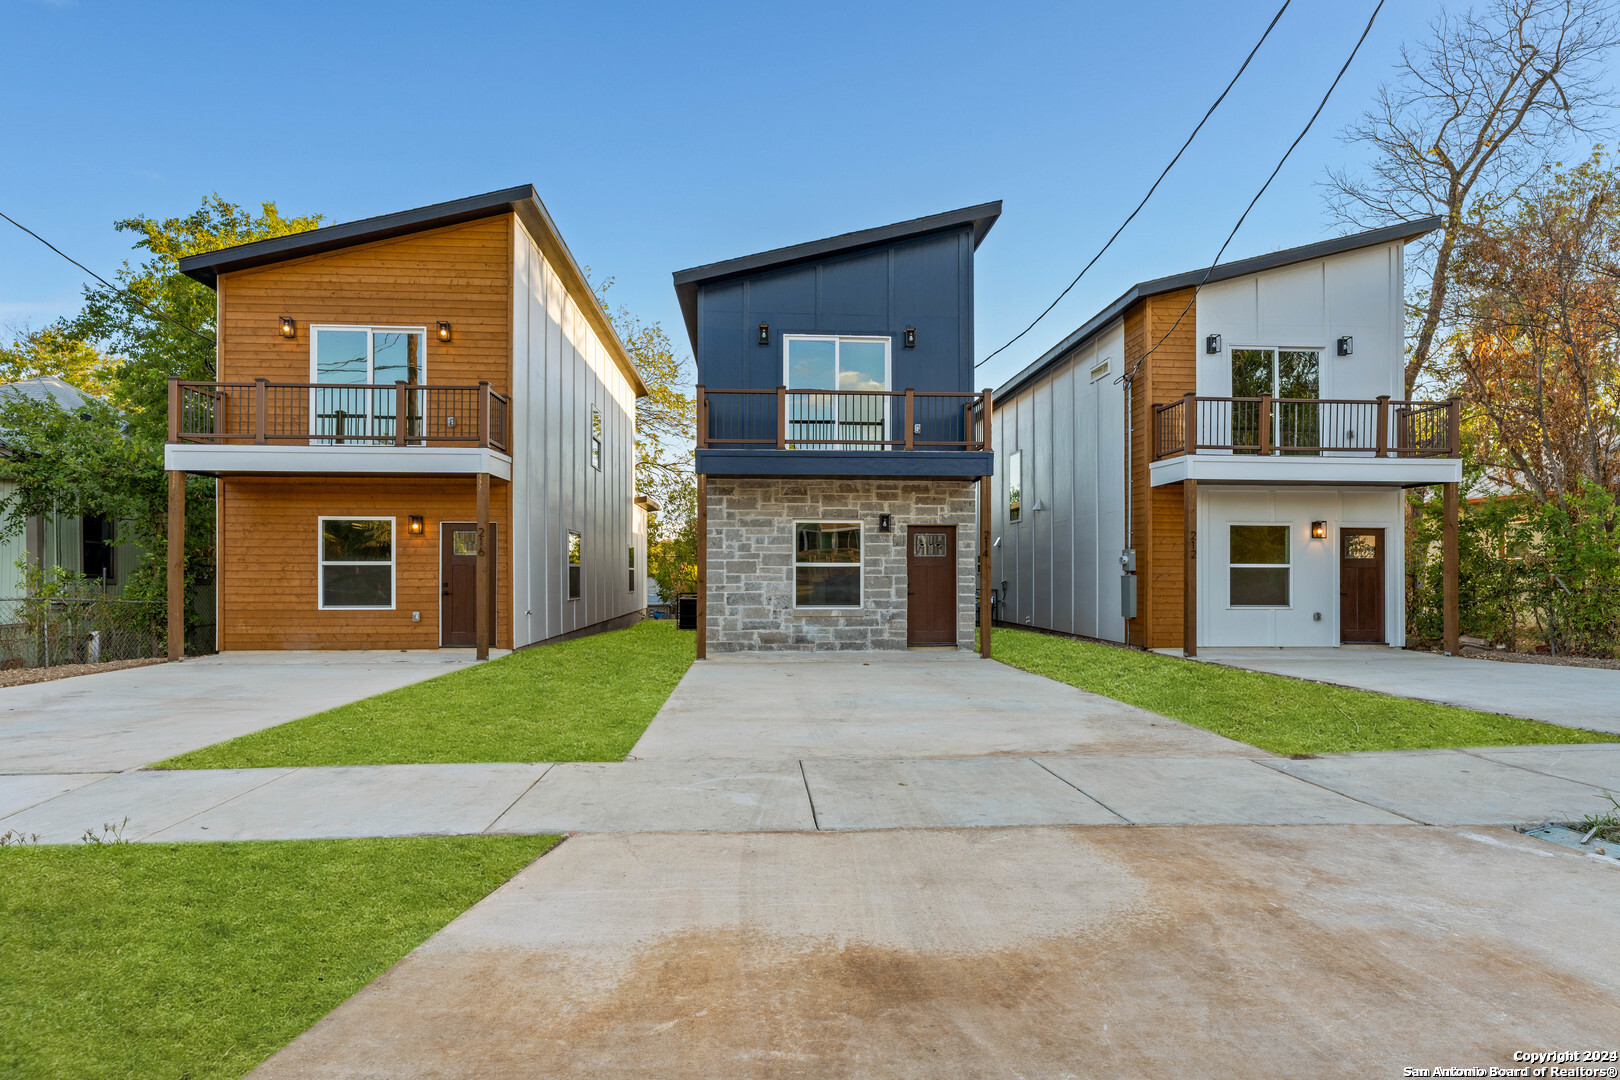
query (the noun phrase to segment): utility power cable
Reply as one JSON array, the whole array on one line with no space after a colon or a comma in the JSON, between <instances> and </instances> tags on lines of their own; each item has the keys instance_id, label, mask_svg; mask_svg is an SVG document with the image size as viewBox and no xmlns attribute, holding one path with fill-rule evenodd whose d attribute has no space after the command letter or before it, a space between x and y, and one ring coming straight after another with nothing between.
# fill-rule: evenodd
<instances>
[{"instance_id":1,"label":"utility power cable","mask_svg":"<svg viewBox=\"0 0 1620 1080\"><path fill-rule=\"evenodd\" d=\"M1193 294L1169 330L1133 364L1130 370L1122 374L1117 381L1131 379L1148 357L1152 355L1179 326L1191 308L1199 292L1218 264L1222 255L1252 210L1293 152L1309 131L1321 113L1364 42L1384 4L1384 0L1379 0L1355 45L1315 110L1299 134L1293 141L1239 218L1195 288Z\"/></svg>"},{"instance_id":2,"label":"utility power cable","mask_svg":"<svg viewBox=\"0 0 1620 1080\"><path fill-rule=\"evenodd\" d=\"M1101 257L1143 208L1217 108L1233 88L1292 1L1285 0L1235 74L1192 131L1174 156L1161 172L1138 204L1118 227L1108 240L1048 307L1027 326L1007 342L974 365L977 369L1023 337L1052 311Z\"/></svg>"},{"instance_id":3,"label":"utility power cable","mask_svg":"<svg viewBox=\"0 0 1620 1080\"><path fill-rule=\"evenodd\" d=\"M34 238L54 252L108 288L141 306L153 317L184 331L212 345L216 344L214 339L199 331L166 315L126 289L116 286L65 253L40 235L4 213L0 211L0 217Z\"/></svg>"}]
</instances>

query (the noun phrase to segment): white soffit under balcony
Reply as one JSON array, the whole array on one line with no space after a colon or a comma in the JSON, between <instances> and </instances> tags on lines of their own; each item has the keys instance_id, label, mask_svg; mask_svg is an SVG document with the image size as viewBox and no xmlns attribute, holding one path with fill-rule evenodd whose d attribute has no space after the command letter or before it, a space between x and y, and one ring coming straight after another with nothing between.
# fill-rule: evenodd
<instances>
[{"instance_id":1,"label":"white soffit under balcony","mask_svg":"<svg viewBox=\"0 0 1620 1080\"><path fill-rule=\"evenodd\" d=\"M1415 458L1360 456L1301 456L1203 453L1173 457L1150 463L1151 486L1159 486L1191 479L1201 482L1222 483L1416 486L1462 481L1461 460L1454 458Z\"/></svg>"},{"instance_id":2,"label":"white soffit under balcony","mask_svg":"<svg viewBox=\"0 0 1620 1080\"><path fill-rule=\"evenodd\" d=\"M208 474L256 473L277 474L345 474L366 475L389 474L474 475L484 471L499 479L510 481L512 473L511 456L482 447L309 446L301 445L217 445L184 443L165 446L165 469Z\"/></svg>"}]
</instances>

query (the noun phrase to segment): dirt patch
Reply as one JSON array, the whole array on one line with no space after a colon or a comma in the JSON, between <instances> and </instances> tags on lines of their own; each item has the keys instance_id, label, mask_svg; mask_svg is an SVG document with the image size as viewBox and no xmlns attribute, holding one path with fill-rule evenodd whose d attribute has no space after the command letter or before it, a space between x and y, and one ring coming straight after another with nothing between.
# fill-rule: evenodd
<instances>
[{"instance_id":1,"label":"dirt patch","mask_svg":"<svg viewBox=\"0 0 1620 1080\"><path fill-rule=\"evenodd\" d=\"M1466 658L1502 662L1620 670L1620 659L1556 656L1540 653L1529 653L1498 650L1488 646L1477 646L1466 644L1461 645L1457 655ZM1444 650L1437 648L1421 650L1442 654Z\"/></svg>"},{"instance_id":2,"label":"dirt patch","mask_svg":"<svg viewBox=\"0 0 1620 1080\"><path fill-rule=\"evenodd\" d=\"M148 658L89 664L59 665L48 668L21 668L0 670L0 688L12 686L24 685L83 675L165 663L167 659L157 658Z\"/></svg>"}]
</instances>

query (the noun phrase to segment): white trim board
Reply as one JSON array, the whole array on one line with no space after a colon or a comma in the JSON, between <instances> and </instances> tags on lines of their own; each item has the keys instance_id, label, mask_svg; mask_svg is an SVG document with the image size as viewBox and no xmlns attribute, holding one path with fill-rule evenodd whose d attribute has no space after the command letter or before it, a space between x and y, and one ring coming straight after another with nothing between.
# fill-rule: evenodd
<instances>
[{"instance_id":1,"label":"white trim board","mask_svg":"<svg viewBox=\"0 0 1620 1080\"><path fill-rule=\"evenodd\" d=\"M205 474L262 473L298 474L411 475L474 475L485 471L495 478L510 482L513 462L509 455L481 447L432 447L261 445L216 445L184 443L165 446L165 469Z\"/></svg>"},{"instance_id":2,"label":"white trim board","mask_svg":"<svg viewBox=\"0 0 1620 1080\"><path fill-rule=\"evenodd\" d=\"M1452 458L1395 458L1322 456L1201 454L1163 459L1149 464L1151 486L1155 487L1191 479L1201 482L1226 483L1415 486L1462 481L1461 459Z\"/></svg>"}]
</instances>

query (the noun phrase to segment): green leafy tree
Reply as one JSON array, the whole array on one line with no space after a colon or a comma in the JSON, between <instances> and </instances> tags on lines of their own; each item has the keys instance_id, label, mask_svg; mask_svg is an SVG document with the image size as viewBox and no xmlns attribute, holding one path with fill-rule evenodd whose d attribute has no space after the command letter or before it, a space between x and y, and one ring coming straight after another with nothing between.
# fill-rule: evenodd
<instances>
[{"instance_id":1,"label":"green leafy tree","mask_svg":"<svg viewBox=\"0 0 1620 1080\"><path fill-rule=\"evenodd\" d=\"M50 376L55 376L90 394L104 397L110 390L117 363L94 345L72 336L61 322L37 329L26 329L16 333L10 346L0 346L0 384Z\"/></svg>"},{"instance_id":2,"label":"green leafy tree","mask_svg":"<svg viewBox=\"0 0 1620 1080\"><path fill-rule=\"evenodd\" d=\"M676 596L695 592L697 583L696 488L694 479L688 474L683 482L670 487L664 494L663 510L649 518L648 535L648 574L656 582L666 602L672 602Z\"/></svg>"}]
</instances>

